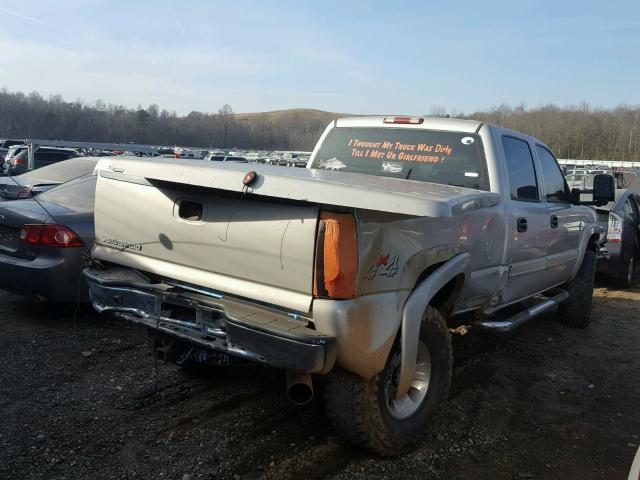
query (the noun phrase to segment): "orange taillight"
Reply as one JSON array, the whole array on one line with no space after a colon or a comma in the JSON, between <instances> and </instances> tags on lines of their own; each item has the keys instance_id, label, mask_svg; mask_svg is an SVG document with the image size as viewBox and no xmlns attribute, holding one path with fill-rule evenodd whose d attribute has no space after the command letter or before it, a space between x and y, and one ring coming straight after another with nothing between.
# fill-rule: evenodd
<instances>
[{"instance_id":1,"label":"orange taillight","mask_svg":"<svg viewBox=\"0 0 640 480\"><path fill-rule=\"evenodd\" d=\"M355 297L357 284L358 262L358 248L356 226L354 217L349 214L343 214L328 212L321 212L316 249L316 256L314 276L314 296L322 298L347 299Z\"/></svg>"}]
</instances>

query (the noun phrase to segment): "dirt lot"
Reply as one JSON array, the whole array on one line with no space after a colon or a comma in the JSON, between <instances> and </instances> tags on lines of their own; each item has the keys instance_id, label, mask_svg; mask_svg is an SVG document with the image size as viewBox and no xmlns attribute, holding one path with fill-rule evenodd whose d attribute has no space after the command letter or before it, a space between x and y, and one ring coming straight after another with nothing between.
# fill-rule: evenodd
<instances>
[{"instance_id":1,"label":"dirt lot","mask_svg":"<svg viewBox=\"0 0 640 480\"><path fill-rule=\"evenodd\" d=\"M146 346L146 332L115 320L105 320L85 309L74 319L73 311L54 311L8 294L0 294L0 478L84 479L141 478L195 479L200 478L368 478L625 479L640 441L640 290L618 291L597 288L592 326L582 332L559 325L552 315L538 319L501 344L465 355L456 365L452 395L440 411L423 446L401 459L379 459L346 444L328 428L321 401L300 409L287 403L284 394L284 375L262 367L211 368L188 374L172 365L156 365Z\"/></svg>"}]
</instances>

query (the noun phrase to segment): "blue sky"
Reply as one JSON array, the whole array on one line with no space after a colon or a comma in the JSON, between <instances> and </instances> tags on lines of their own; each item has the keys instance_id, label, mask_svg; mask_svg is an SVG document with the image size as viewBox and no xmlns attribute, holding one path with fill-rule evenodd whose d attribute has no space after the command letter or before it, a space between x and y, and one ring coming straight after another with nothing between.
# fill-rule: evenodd
<instances>
[{"instance_id":1,"label":"blue sky","mask_svg":"<svg viewBox=\"0 0 640 480\"><path fill-rule=\"evenodd\" d=\"M0 87L27 92L36 90L45 95L60 94L67 99L81 98L135 106L154 103L183 115L191 110L214 111L227 102L239 113L301 107L351 113L424 114L435 105L465 113L506 103L531 107L551 102L564 105L586 101L594 105L640 104L640 1L455 1L302 1L142 1L58 0L54 2L0 0Z\"/></svg>"}]
</instances>

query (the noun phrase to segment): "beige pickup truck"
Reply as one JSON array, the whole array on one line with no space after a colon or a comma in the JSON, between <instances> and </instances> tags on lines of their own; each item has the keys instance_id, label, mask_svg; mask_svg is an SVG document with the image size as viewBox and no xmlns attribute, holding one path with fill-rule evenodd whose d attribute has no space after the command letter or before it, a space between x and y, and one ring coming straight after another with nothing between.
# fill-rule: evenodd
<instances>
[{"instance_id":1,"label":"beige pickup truck","mask_svg":"<svg viewBox=\"0 0 640 480\"><path fill-rule=\"evenodd\" d=\"M600 230L594 210L583 203L603 204L614 194L611 177L597 176L590 202L580 202L580 192L570 191L550 149L537 139L493 125L472 121L410 117L345 118L331 123L321 137L305 169L166 159L105 159L99 163L95 210L96 242L92 252L93 265L84 271L96 310L112 312L155 333L157 352L177 359L229 364L237 359L264 363L287 371L289 399L303 405L313 397L313 376L323 375L328 415L337 431L352 442L383 455L397 455L415 446L422 438L439 403L447 396L452 370L451 331L462 322L473 330L505 333L558 304L562 323L584 328L589 322L594 271Z\"/></svg>"}]
</instances>

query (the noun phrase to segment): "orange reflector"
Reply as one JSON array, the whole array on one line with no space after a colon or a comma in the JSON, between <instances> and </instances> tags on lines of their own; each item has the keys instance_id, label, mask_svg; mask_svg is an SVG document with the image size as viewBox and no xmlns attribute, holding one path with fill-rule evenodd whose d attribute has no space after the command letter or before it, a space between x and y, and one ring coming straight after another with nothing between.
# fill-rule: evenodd
<instances>
[{"instance_id":1,"label":"orange reflector","mask_svg":"<svg viewBox=\"0 0 640 480\"><path fill-rule=\"evenodd\" d=\"M397 124L421 124L424 122L424 118L420 117L415 117L398 116L394 117L385 117L383 121L384 123Z\"/></svg>"},{"instance_id":2,"label":"orange reflector","mask_svg":"<svg viewBox=\"0 0 640 480\"><path fill-rule=\"evenodd\" d=\"M316 259L314 277L314 296L322 298L347 299L355 297L357 284L358 262L358 248L356 227L354 217L349 214L341 214L329 212L321 212L316 251Z\"/></svg>"}]
</instances>

